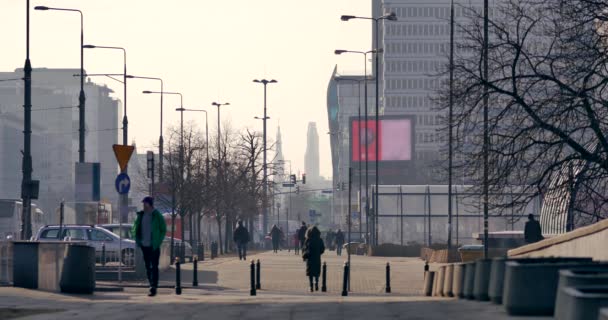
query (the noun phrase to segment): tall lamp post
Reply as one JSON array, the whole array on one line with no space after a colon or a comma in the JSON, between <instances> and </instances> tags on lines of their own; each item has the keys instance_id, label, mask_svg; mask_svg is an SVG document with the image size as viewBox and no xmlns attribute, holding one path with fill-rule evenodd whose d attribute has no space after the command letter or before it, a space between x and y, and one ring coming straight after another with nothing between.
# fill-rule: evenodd
<instances>
[{"instance_id":1,"label":"tall lamp post","mask_svg":"<svg viewBox=\"0 0 608 320\"><path fill-rule=\"evenodd\" d=\"M33 9L44 11L57 11L78 12L80 15L80 25L81 29L80 36L80 82L79 105L79 162L81 163L85 162L85 103L86 99L84 89L84 48L83 15L82 11L77 9L63 8L59 8L43 6L37 6Z\"/></svg>"},{"instance_id":2,"label":"tall lamp post","mask_svg":"<svg viewBox=\"0 0 608 320\"><path fill-rule=\"evenodd\" d=\"M175 256L174 251L174 246L175 224L175 216L176 202L175 185L171 188L172 190L172 211L171 218L172 216L171 237L171 246L170 250L171 262L172 264ZM162 91L162 94L175 95L179 95L180 99L180 108L183 108L183 95L178 92L168 92ZM147 91L142 91L143 94L161 94L161 92L153 91L149 91L145 90ZM180 171L181 169L181 161L180 163ZM162 129L161 132L162 134ZM181 145L180 148L181 150Z\"/></svg>"},{"instance_id":3,"label":"tall lamp post","mask_svg":"<svg viewBox=\"0 0 608 320\"><path fill-rule=\"evenodd\" d=\"M265 79L260 80L256 79L252 82L263 84L264 88L264 94L263 135L263 191L262 226L263 234L267 234L268 220L268 203L267 194L268 190L267 169L267 108L267 85L270 84L276 83L279 81L273 79L269 80Z\"/></svg>"},{"instance_id":4,"label":"tall lamp post","mask_svg":"<svg viewBox=\"0 0 608 320\"><path fill-rule=\"evenodd\" d=\"M21 240L27 240L32 236L31 215L31 200L32 196L31 192L32 176L31 140L31 111L32 107L31 100L31 79L32 69L30 59L30 39L29 35L30 25L30 1L26 0L26 57L24 67L24 143L22 166L22 185L21 196L23 201L22 216L22 221Z\"/></svg>"},{"instance_id":5,"label":"tall lamp post","mask_svg":"<svg viewBox=\"0 0 608 320\"><path fill-rule=\"evenodd\" d=\"M164 175L164 161L163 157L164 153L163 124L163 103L164 83L162 79L157 77L136 76L132 75L128 75L126 78L133 79L155 80L160 82L160 125L159 148L159 182L162 183Z\"/></svg>"},{"instance_id":6,"label":"tall lamp post","mask_svg":"<svg viewBox=\"0 0 608 320\"><path fill-rule=\"evenodd\" d=\"M361 17L349 15L341 15L341 21L348 21L352 19L360 19L371 20L375 22L375 31L376 35L375 48L376 52L375 57L375 68L376 76L375 83L376 91L375 95L376 105L376 109L375 126L377 131L379 128L379 98L380 94L379 89L379 80L380 76L379 63L380 48L379 29L379 23L383 20L396 21L398 16L393 12L377 17ZM378 201L379 187L379 143L376 143L375 158L375 167L376 171L375 182L376 186L374 216L375 219L374 224L374 244L377 244L378 212L379 205Z\"/></svg>"},{"instance_id":7,"label":"tall lamp post","mask_svg":"<svg viewBox=\"0 0 608 320\"><path fill-rule=\"evenodd\" d=\"M205 112L206 146L206 179L205 183L208 191L209 181L209 151L208 128L208 114L207 110L199 109L190 109L178 108L177 111L181 111L183 116L183 112ZM197 241L197 246L200 242L200 221L201 220L197 219L197 230L198 234Z\"/></svg>"},{"instance_id":8,"label":"tall lamp post","mask_svg":"<svg viewBox=\"0 0 608 320\"><path fill-rule=\"evenodd\" d=\"M488 96L489 94L487 85L484 85L483 106L484 128L484 133L483 154L484 164L483 169L484 173L483 182L483 190L484 198L483 203L484 219L484 259L488 259L488 222L489 210L488 206L489 196L489 148L490 140L489 136L488 113L488 103L489 105ZM488 0L484 0L484 19L483 30L484 34L483 51L483 80L488 82L488 56L489 44L488 33L489 35L488 26L489 22L488 11Z\"/></svg>"},{"instance_id":9,"label":"tall lamp post","mask_svg":"<svg viewBox=\"0 0 608 320\"><path fill-rule=\"evenodd\" d=\"M212 106L217 107L217 140L218 158L216 163L217 165L217 172L216 179L218 194L222 194L219 192L221 189L221 170L222 166L221 153L222 155L221 148L221 121L220 123L221 115L221 107L230 105L230 103L212 102ZM215 200L216 216L219 216L220 202L219 196L215 196ZM228 244L224 244L226 249ZM224 249L220 248L220 252Z\"/></svg>"},{"instance_id":10,"label":"tall lamp post","mask_svg":"<svg viewBox=\"0 0 608 320\"><path fill-rule=\"evenodd\" d=\"M368 100L367 67L367 55L371 53L376 53L376 50L363 51L341 50L336 50L333 52L337 55L348 53L357 54L362 54L364 57L364 110L365 132L365 137L367 140L368 132ZM368 144L366 139L365 148L365 199L366 227L366 234L369 235L369 198L368 163L369 165L368 156ZM361 127L360 122L359 125L359 139L361 139ZM361 121L359 113L359 122Z\"/></svg>"}]
</instances>

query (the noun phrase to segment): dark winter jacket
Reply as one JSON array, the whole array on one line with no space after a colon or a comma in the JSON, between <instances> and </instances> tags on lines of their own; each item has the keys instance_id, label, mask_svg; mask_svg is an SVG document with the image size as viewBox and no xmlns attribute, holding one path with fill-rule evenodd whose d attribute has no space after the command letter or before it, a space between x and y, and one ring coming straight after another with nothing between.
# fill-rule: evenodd
<instances>
[{"instance_id":1,"label":"dark winter jacket","mask_svg":"<svg viewBox=\"0 0 608 320\"><path fill-rule=\"evenodd\" d=\"M325 250L325 246L321 236L320 231L314 226L307 230L306 238L303 249L303 254L302 256L305 261L307 265L306 270L306 276L319 277L321 273L321 256Z\"/></svg>"},{"instance_id":2,"label":"dark winter jacket","mask_svg":"<svg viewBox=\"0 0 608 320\"><path fill-rule=\"evenodd\" d=\"M540 241L544 239L542 235L541 226L539 222L535 220L530 220L526 222L525 227L524 235L526 243L532 243Z\"/></svg>"},{"instance_id":3,"label":"dark winter jacket","mask_svg":"<svg viewBox=\"0 0 608 320\"><path fill-rule=\"evenodd\" d=\"M240 225L235 229L233 237L234 242L238 244L245 244L249 242L250 238L248 231L244 226Z\"/></svg>"},{"instance_id":4,"label":"dark winter jacket","mask_svg":"<svg viewBox=\"0 0 608 320\"><path fill-rule=\"evenodd\" d=\"M274 226L271 230L270 232L270 236L271 236L273 242L278 242L281 240L282 236L282 232L278 227Z\"/></svg>"},{"instance_id":5,"label":"dark winter jacket","mask_svg":"<svg viewBox=\"0 0 608 320\"><path fill-rule=\"evenodd\" d=\"M307 229L306 226L302 226L298 231L298 239L302 242L304 242L305 241Z\"/></svg>"},{"instance_id":6,"label":"dark winter jacket","mask_svg":"<svg viewBox=\"0 0 608 320\"><path fill-rule=\"evenodd\" d=\"M345 240L344 233L340 231L338 231L335 236L335 240L336 244L340 246L344 244Z\"/></svg>"}]
</instances>

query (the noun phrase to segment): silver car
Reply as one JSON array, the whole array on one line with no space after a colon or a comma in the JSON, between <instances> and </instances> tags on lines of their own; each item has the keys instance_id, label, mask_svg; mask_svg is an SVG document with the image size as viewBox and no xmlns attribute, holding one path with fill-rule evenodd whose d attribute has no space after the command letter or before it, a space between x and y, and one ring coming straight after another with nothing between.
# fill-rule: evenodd
<instances>
[{"instance_id":1,"label":"silver car","mask_svg":"<svg viewBox=\"0 0 608 320\"><path fill-rule=\"evenodd\" d=\"M120 240L119 236L101 227L86 225L63 225L61 235L59 225L41 227L35 238L36 241L48 241L67 240L84 241L90 246L95 248L97 260L103 264L123 262L121 263L128 266L133 266L135 262L135 251L136 245L133 240L125 239Z\"/></svg>"},{"instance_id":2,"label":"silver car","mask_svg":"<svg viewBox=\"0 0 608 320\"><path fill-rule=\"evenodd\" d=\"M121 234L123 238L134 240L135 236L132 233L132 224L122 223L122 230ZM100 224L99 227L106 229L115 234L119 234L121 226L118 224ZM189 242L185 241L184 244L184 256L192 262L193 256L193 251L192 247ZM180 239L174 238L174 246L179 248L182 242ZM164 239L164 242L169 243L171 242L171 238L166 236Z\"/></svg>"}]
</instances>

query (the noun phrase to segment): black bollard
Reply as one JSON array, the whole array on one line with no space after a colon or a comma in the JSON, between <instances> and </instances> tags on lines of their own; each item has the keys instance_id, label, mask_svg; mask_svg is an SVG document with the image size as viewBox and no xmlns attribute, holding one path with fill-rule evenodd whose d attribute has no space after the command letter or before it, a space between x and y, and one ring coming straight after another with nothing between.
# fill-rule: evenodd
<instances>
[{"instance_id":1,"label":"black bollard","mask_svg":"<svg viewBox=\"0 0 608 320\"><path fill-rule=\"evenodd\" d=\"M261 264L259 259L257 260L256 277L256 289L259 290L261 289Z\"/></svg>"},{"instance_id":2,"label":"black bollard","mask_svg":"<svg viewBox=\"0 0 608 320\"><path fill-rule=\"evenodd\" d=\"M387 261L386 270L386 285L385 292L387 293L391 293L390 276L390 265Z\"/></svg>"},{"instance_id":3,"label":"black bollard","mask_svg":"<svg viewBox=\"0 0 608 320\"><path fill-rule=\"evenodd\" d=\"M347 262L344 263L343 282L343 287L342 296L348 296L348 282L349 266Z\"/></svg>"},{"instance_id":4,"label":"black bollard","mask_svg":"<svg viewBox=\"0 0 608 320\"><path fill-rule=\"evenodd\" d=\"M175 262L176 272L176 280L175 291L176 295L181 295L182 291L181 284L181 271L180 262L179 258L176 258Z\"/></svg>"},{"instance_id":5,"label":"black bollard","mask_svg":"<svg viewBox=\"0 0 608 320\"><path fill-rule=\"evenodd\" d=\"M326 262L323 263L322 274L322 286L321 291L323 292L327 292L327 267Z\"/></svg>"},{"instance_id":6,"label":"black bollard","mask_svg":"<svg viewBox=\"0 0 608 320\"><path fill-rule=\"evenodd\" d=\"M193 287L197 287L198 285L198 258L199 257L195 256L193 258L193 280L192 285Z\"/></svg>"},{"instance_id":7,"label":"black bollard","mask_svg":"<svg viewBox=\"0 0 608 320\"><path fill-rule=\"evenodd\" d=\"M254 260L251 261L250 270L250 283L251 287L250 294L252 296L256 296L255 276L255 264Z\"/></svg>"},{"instance_id":8,"label":"black bollard","mask_svg":"<svg viewBox=\"0 0 608 320\"><path fill-rule=\"evenodd\" d=\"M102 249L101 258L101 262L102 266L105 266L106 264L106 250L105 243L102 243Z\"/></svg>"}]
</instances>

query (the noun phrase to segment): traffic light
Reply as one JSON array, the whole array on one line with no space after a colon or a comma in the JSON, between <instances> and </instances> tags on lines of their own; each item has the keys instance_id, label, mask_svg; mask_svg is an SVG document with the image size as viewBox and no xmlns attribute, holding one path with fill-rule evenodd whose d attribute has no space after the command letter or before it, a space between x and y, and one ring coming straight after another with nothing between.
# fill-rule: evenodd
<instances>
[{"instance_id":1,"label":"traffic light","mask_svg":"<svg viewBox=\"0 0 608 320\"><path fill-rule=\"evenodd\" d=\"M302 184L306 184L306 175L304 172L302 175Z\"/></svg>"},{"instance_id":2,"label":"traffic light","mask_svg":"<svg viewBox=\"0 0 608 320\"><path fill-rule=\"evenodd\" d=\"M290 174L290 179L292 184L296 184L296 176L297 175L293 174L291 176Z\"/></svg>"}]
</instances>

